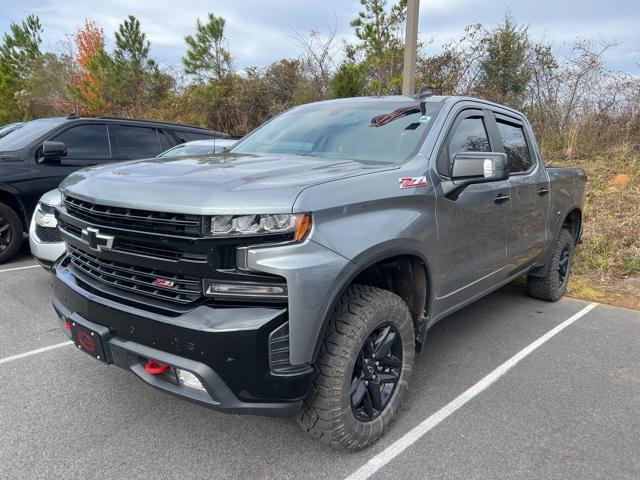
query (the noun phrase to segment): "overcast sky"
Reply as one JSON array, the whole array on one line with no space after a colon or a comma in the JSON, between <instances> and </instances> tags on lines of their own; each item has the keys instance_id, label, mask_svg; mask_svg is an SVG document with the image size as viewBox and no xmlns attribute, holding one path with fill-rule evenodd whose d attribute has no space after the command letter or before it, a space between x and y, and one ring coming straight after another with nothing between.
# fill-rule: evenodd
<instances>
[{"instance_id":1,"label":"overcast sky","mask_svg":"<svg viewBox=\"0 0 640 480\"><path fill-rule=\"evenodd\" d=\"M152 46L153 55L161 64L178 65L184 52L184 36L193 32L196 18L204 19L208 11L223 16L227 22L226 34L236 67L262 66L280 58L297 56L300 50L292 38L294 32L306 32L313 29L326 31L328 25L336 25L339 37L353 39L350 22L356 15L360 5L358 0L214 0L0 0L0 30L6 31L9 25L32 13L39 15L44 27L44 49L58 51L60 42L82 24L85 18L92 19L105 29L109 46L113 41L113 32L126 15L132 14L139 18ZM422 41L434 40L430 51L436 51L438 46L461 35L465 25L476 22L491 26L500 21L506 9L510 9L521 23L528 24L533 38L550 40L560 49L563 44L579 38L593 38L620 43L608 53L607 59L611 67L640 77L640 0L421 0L420 33Z\"/></svg>"}]
</instances>

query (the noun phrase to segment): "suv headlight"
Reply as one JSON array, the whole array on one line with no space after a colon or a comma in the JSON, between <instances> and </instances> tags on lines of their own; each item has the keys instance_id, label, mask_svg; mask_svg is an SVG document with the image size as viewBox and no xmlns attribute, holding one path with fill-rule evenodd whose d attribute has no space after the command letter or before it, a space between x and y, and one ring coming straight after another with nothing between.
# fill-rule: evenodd
<instances>
[{"instance_id":1,"label":"suv headlight","mask_svg":"<svg viewBox=\"0 0 640 480\"><path fill-rule=\"evenodd\" d=\"M249 236L293 234L293 241L301 241L306 237L311 228L311 214L307 213L301 214L266 214L244 215L218 215L210 217L210 235L216 237Z\"/></svg>"},{"instance_id":2,"label":"suv headlight","mask_svg":"<svg viewBox=\"0 0 640 480\"><path fill-rule=\"evenodd\" d=\"M40 203L45 205L54 207L62 205L62 196L60 190L56 189L48 192L43 195L40 199Z\"/></svg>"},{"instance_id":3,"label":"suv headlight","mask_svg":"<svg viewBox=\"0 0 640 480\"><path fill-rule=\"evenodd\" d=\"M57 226L57 222L54 215L54 207L62 205L62 197L59 190L54 190L44 194L41 198L34 213L34 220L36 224L42 227L53 228Z\"/></svg>"}]
</instances>

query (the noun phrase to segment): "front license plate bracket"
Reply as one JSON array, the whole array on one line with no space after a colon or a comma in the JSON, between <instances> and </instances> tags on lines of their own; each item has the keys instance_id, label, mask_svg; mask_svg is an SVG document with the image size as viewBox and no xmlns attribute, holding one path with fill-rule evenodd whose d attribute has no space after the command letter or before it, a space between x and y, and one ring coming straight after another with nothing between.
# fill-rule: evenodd
<instances>
[{"instance_id":1,"label":"front license plate bracket","mask_svg":"<svg viewBox=\"0 0 640 480\"><path fill-rule=\"evenodd\" d=\"M110 332L108 328L89 321L76 314L67 319L70 325L71 338L78 349L83 351L100 361L107 363L112 363L112 358L109 346Z\"/></svg>"}]
</instances>

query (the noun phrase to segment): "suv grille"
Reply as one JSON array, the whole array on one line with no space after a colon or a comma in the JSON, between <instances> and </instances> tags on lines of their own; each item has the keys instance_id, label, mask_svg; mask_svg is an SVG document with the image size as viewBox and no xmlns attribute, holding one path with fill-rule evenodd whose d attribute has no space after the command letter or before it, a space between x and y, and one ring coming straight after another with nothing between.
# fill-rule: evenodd
<instances>
[{"instance_id":1,"label":"suv grille","mask_svg":"<svg viewBox=\"0 0 640 480\"><path fill-rule=\"evenodd\" d=\"M163 300L180 304L189 304L201 299L201 281L196 277L191 277L162 272L141 267L129 265L98 258L69 245L69 254L71 265L80 272L98 281L116 288Z\"/></svg>"},{"instance_id":2,"label":"suv grille","mask_svg":"<svg viewBox=\"0 0 640 480\"><path fill-rule=\"evenodd\" d=\"M74 217L99 226L105 226L145 232L161 233L193 237L202 237L202 217L197 215L169 213L100 205L75 198L70 196L66 196L64 202L67 212Z\"/></svg>"}]
</instances>

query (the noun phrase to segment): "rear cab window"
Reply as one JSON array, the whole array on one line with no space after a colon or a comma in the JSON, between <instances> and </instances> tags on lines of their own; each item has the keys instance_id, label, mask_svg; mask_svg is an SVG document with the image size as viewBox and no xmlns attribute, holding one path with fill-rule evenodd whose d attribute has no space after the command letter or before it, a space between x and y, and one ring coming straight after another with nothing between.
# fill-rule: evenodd
<instances>
[{"instance_id":1,"label":"rear cab window","mask_svg":"<svg viewBox=\"0 0 640 480\"><path fill-rule=\"evenodd\" d=\"M524 129L523 125L498 117L496 122L499 135L504 152L507 156L508 167L510 173L520 173L528 171L532 167L533 163L529 146Z\"/></svg>"}]
</instances>

